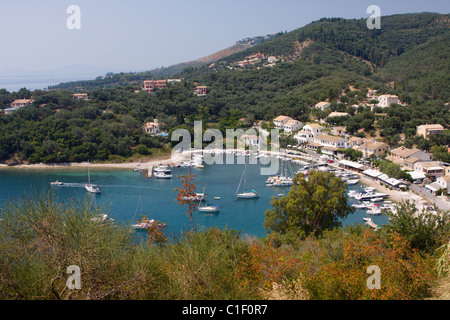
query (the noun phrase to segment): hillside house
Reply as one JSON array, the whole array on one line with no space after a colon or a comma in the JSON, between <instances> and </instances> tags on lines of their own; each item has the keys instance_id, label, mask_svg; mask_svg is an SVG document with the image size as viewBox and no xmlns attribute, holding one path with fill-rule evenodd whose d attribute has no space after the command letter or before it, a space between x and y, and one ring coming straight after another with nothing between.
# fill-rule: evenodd
<instances>
[{"instance_id":1,"label":"hillside house","mask_svg":"<svg viewBox=\"0 0 450 320\"><path fill-rule=\"evenodd\" d=\"M284 126L288 121L292 120L292 118L287 116L281 115L279 116L273 120L274 127L277 129L284 130Z\"/></svg>"},{"instance_id":2,"label":"hillside house","mask_svg":"<svg viewBox=\"0 0 450 320\"><path fill-rule=\"evenodd\" d=\"M199 97L203 97L207 95L207 86L198 86L194 88L194 92L193 93Z\"/></svg>"},{"instance_id":3,"label":"hillside house","mask_svg":"<svg viewBox=\"0 0 450 320\"><path fill-rule=\"evenodd\" d=\"M436 181L441 187L441 189L443 189L448 193L450 193L450 176L443 176L438 178L437 177Z\"/></svg>"},{"instance_id":4,"label":"hillside house","mask_svg":"<svg viewBox=\"0 0 450 320\"><path fill-rule=\"evenodd\" d=\"M283 128L285 133L289 134L289 135L302 128L303 124L299 121L294 119L290 119L284 124Z\"/></svg>"},{"instance_id":5,"label":"hillside house","mask_svg":"<svg viewBox=\"0 0 450 320\"><path fill-rule=\"evenodd\" d=\"M11 108L20 108L33 103L35 101L32 99L15 99L11 104Z\"/></svg>"},{"instance_id":6,"label":"hillside house","mask_svg":"<svg viewBox=\"0 0 450 320\"><path fill-rule=\"evenodd\" d=\"M148 92L153 92L153 91L155 88L160 89L166 88L167 86L167 81L165 80L146 80L145 82L144 80L144 85L142 89Z\"/></svg>"},{"instance_id":7,"label":"hillside house","mask_svg":"<svg viewBox=\"0 0 450 320\"><path fill-rule=\"evenodd\" d=\"M144 130L147 134L152 135L156 135L160 133L160 127L157 119L153 119L155 120L152 122L148 122L144 124Z\"/></svg>"},{"instance_id":8,"label":"hillside house","mask_svg":"<svg viewBox=\"0 0 450 320\"><path fill-rule=\"evenodd\" d=\"M324 134L320 134L313 138L313 143L307 145L312 149L316 149L320 148L323 154L331 155L333 156L337 156L340 149L345 149L349 148L349 146L346 139L338 136L333 136Z\"/></svg>"},{"instance_id":9,"label":"hillside house","mask_svg":"<svg viewBox=\"0 0 450 320\"><path fill-rule=\"evenodd\" d=\"M378 158L384 155L389 149L389 145L385 143L376 141L373 139L363 139L363 142L359 145L352 147L356 150L362 152L364 157L369 157L373 155L374 156Z\"/></svg>"},{"instance_id":10,"label":"hillside house","mask_svg":"<svg viewBox=\"0 0 450 320\"><path fill-rule=\"evenodd\" d=\"M88 96L87 93L76 93L78 94L73 94L72 97L74 100L88 100Z\"/></svg>"},{"instance_id":11,"label":"hillside house","mask_svg":"<svg viewBox=\"0 0 450 320\"><path fill-rule=\"evenodd\" d=\"M260 137L256 135L243 135L242 137L244 138L245 144L246 145L252 147L253 149L255 148L259 150L261 146L261 143L262 141Z\"/></svg>"},{"instance_id":12,"label":"hillside house","mask_svg":"<svg viewBox=\"0 0 450 320\"><path fill-rule=\"evenodd\" d=\"M445 168L433 161L428 161L424 162L419 162L415 164L414 171L421 172L425 174L427 176L433 179L444 176L445 172Z\"/></svg>"},{"instance_id":13,"label":"hillside house","mask_svg":"<svg viewBox=\"0 0 450 320\"><path fill-rule=\"evenodd\" d=\"M399 101L398 96L394 95L386 94L388 95L383 95L379 96L376 98L378 101L378 107L382 107L383 108L388 107L392 104L399 104Z\"/></svg>"},{"instance_id":14,"label":"hillside house","mask_svg":"<svg viewBox=\"0 0 450 320\"><path fill-rule=\"evenodd\" d=\"M308 143L313 141L314 137L322 133L324 129L321 125L316 123L311 123L313 124L307 124L303 127L301 131L298 131L294 137L298 142L300 144Z\"/></svg>"},{"instance_id":15,"label":"hillside house","mask_svg":"<svg viewBox=\"0 0 450 320\"><path fill-rule=\"evenodd\" d=\"M422 136L427 140L430 134L443 133L444 131L444 127L440 124L429 124L425 125L421 125L417 127L417 135L421 135Z\"/></svg>"},{"instance_id":16,"label":"hillside house","mask_svg":"<svg viewBox=\"0 0 450 320\"><path fill-rule=\"evenodd\" d=\"M405 161L406 161L412 157L413 157L422 161L431 161L431 155L420 150L415 148L411 149L403 147L400 147L393 150L391 150L391 154L388 159L402 166L405 165Z\"/></svg>"},{"instance_id":17,"label":"hillside house","mask_svg":"<svg viewBox=\"0 0 450 320\"><path fill-rule=\"evenodd\" d=\"M327 102L320 102L316 104L315 107L317 109L319 109L323 111L324 110L329 107L330 107L331 103Z\"/></svg>"}]
</instances>

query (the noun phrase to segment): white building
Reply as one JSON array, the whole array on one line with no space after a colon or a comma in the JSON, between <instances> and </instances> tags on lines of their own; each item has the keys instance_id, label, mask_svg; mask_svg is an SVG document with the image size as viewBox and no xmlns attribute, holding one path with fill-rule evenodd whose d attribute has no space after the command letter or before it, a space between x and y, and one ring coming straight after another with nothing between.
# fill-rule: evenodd
<instances>
[{"instance_id":1,"label":"white building","mask_svg":"<svg viewBox=\"0 0 450 320\"><path fill-rule=\"evenodd\" d=\"M315 107L317 109L321 109L322 111L329 107L332 104L328 102L320 102L316 104Z\"/></svg>"},{"instance_id":2,"label":"white building","mask_svg":"<svg viewBox=\"0 0 450 320\"><path fill-rule=\"evenodd\" d=\"M304 126L303 126L302 130L297 132L297 133L294 137L300 144L312 142L314 138L315 137L320 134L321 134L324 128L320 125L316 123L312 123L314 124L308 124Z\"/></svg>"},{"instance_id":3,"label":"white building","mask_svg":"<svg viewBox=\"0 0 450 320\"><path fill-rule=\"evenodd\" d=\"M388 107L392 104L399 104L399 100L398 97L399 96L387 94L389 95L382 95L377 97L378 103L377 107L381 107L383 108Z\"/></svg>"},{"instance_id":4,"label":"white building","mask_svg":"<svg viewBox=\"0 0 450 320\"><path fill-rule=\"evenodd\" d=\"M287 116L281 115L279 116L273 120L274 126L277 130L278 129L284 130L284 125L290 120L292 120L292 118Z\"/></svg>"},{"instance_id":5,"label":"white building","mask_svg":"<svg viewBox=\"0 0 450 320\"><path fill-rule=\"evenodd\" d=\"M337 156L340 149L346 149L350 147L346 139L338 136L332 136L325 134L320 134L313 138L313 142L308 145L311 148L316 150L320 148L323 154L329 154L327 155Z\"/></svg>"},{"instance_id":6,"label":"white building","mask_svg":"<svg viewBox=\"0 0 450 320\"><path fill-rule=\"evenodd\" d=\"M298 120L290 119L283 126L285 133L289 134L289 135L302 128L303 124L299 121Z\"/></svg>"},{"instance_id":7,"label":"white building","mask_svg":"<svg viewBox=\"0 0 450 320\"><path fill-rule=\"evenodd\" d=\"M437 178L436 181L441 187L441 189L443 189L450 193L450 176L444 176Z\"/></svg>"},{"instance_id":8,"label":"white building","mask_svg":"<svg viewBox=\"0 0 450 320\"><path fill-rule=\"evenodd\" d=\"M261 148L261 144L262 140L259 136L255 135L244 135L242 136L245 140L245 144L254 148L257 148L258 150Z\"/></svg>"},{"instance_id":9,"label":"white building","mask_svg":"<svg viewBox=\"0 0 450 320\"><path fill-rule=\"evenodd\" d=\"M338 149L345 149L349 148L348 141L344 138L337 136L333 136L325 134L320 134L314 138L313 141L320 144L324 147L332 147Z\"/></svg>"}]
</instances>

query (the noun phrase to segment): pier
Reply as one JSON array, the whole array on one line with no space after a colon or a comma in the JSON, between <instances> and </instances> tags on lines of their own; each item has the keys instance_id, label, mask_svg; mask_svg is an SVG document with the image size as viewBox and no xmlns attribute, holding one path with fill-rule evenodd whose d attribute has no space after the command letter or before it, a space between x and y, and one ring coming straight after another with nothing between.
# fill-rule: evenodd
<instances>
[{"instance_id":1,"label":"pier","mask_svg":"<svg viewBox=\"0 0 450 320\"><path fill-rule=\"evenodd\" d=\"M150 165L147 172L147 178L151 178L152 176L153 168L154 167Z\"/></svg>"}]
</instances>

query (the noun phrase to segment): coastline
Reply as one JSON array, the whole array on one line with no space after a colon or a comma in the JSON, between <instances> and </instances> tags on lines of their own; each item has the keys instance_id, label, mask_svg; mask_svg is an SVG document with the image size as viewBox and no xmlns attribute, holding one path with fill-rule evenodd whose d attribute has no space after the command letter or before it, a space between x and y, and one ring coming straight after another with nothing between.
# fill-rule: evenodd
<instances>
[{"instance_id":1,"label":"coastline","mask_svg":"<svg viewBox=\"0 0 450 320\"><path fill-rule=\"evenodd\" d=\"M190 159L192 154L195 150L187 150L183 152L162 158L156 158L145 161L118 163L90 163L86 162L74 163L48 164L38 163L40 164L22 164L13 166L9 166L5 164L0 164L0 171L2 168L13 169L52 169L75 168L87 168L88 166L91 168L126 169L134 169L139 168L145 170L160 165L167 165L181 163ZM391 190L383 186L378 182L361 175L360 178L360 182L366 186L372 187L380 192L388 194L390 199L395 202L399 203L407 199L413 200L417 208L422 211L427 200L416 194L411 191L407 191ZM309 157L305 155L288 155L284 152L278 151L269 151L267 150L262 153L273 156L301 157L307 160ZM232 150L217 149L207 151L211 152L220 152L225 153L225 151L240 152L249 150L234 149Z\"/></svg>"},{"instance_id":2,"label":"coastline","mask_svg":"<svg viewBox=\"0 0 450 320\"><path fill-rule=\"evenodd\" d=\"M95 168L109 168L126 169L143 168L147 168L151 166L156 166L160 164L166 165L174 162L170 157L169 158L157 159L152 160L148 161L128 162L120 163L91 163L85 162L75 163L68 163L46 164L42 163L34 164L22 164L10 166L4 164L0 164L0 168L17 169L51 169L74 168L84 168L88 167Z\"/></svg>"},{"instance_id":3,"label":"coastline","mask_svg":"<svg viewBox=\"0 0 450 320\"><path fill-rule=\"evenodd\" d=\"M388 194L390 199L396 203L400 203L405 200L412 200L415 204L417 208L421 211L424 209L424 202L428 202L420 196L415 194L411 191L407 191L391 190L382 185L378 182L367 178L360 175L360 182L365 185L374 188L378 191L382 193Z\"/></svg>"}]
</instances>

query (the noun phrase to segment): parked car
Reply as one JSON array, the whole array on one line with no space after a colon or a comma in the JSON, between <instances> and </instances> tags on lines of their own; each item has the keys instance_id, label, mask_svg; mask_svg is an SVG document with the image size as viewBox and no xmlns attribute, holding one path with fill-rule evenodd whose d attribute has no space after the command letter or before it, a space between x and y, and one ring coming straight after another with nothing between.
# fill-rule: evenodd
<instances>
[{"instance_id":1,"label":"parked car","mask_svg":"<svg viewBox=\"0 0 450 320\"><path fill-rule=\"evenodd\" d=\"M334 163L334 160L328 160L327 163Z\"/></svg>"}]
</instances>

